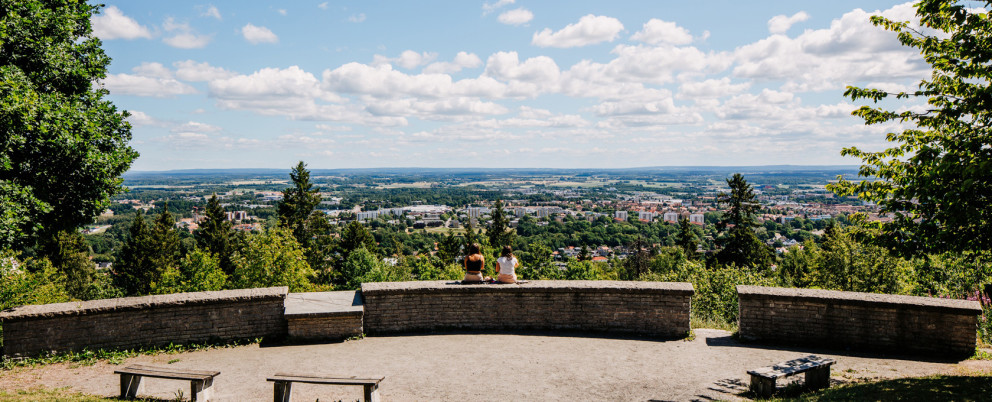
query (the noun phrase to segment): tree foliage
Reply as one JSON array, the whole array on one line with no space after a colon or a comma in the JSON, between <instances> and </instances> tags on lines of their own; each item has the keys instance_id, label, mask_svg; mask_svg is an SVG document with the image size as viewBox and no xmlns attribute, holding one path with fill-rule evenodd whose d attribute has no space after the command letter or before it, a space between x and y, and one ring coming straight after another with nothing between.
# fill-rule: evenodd
<instances>
[{"instance_id":1,"label":"tree foliage","mask_svg":"<svg viewBox=\"0 0 992 402\"><path fill-rule=\"evenodd\" d=\"M878 103L886 99L924 99L928 106L924 108L903 107L899 110L864 106L853 112L869 125L901 123L910 127L900 132L887 133L890 148L875 152L853 147L843 149L842 155L860 158L863 164L858 173L864 179L857 182L842 180L828 187L839 195L855 195L864 200L876 202L884 213L893 215L892 222L862 222L873 230L878 242L904 255L949 251L976 251L992 249L992 210L989 206L992 193L992 83L992 23L987 12L990 2L977 2L985 5L978 8L971 2L947 0L923 0L916 5L920 28L908 22L893 21L880 16L872 16L871 23L897 33L902 45L918 49L932 70L930 78L921 81L917 90L909 92L889 92L877 89L848 87L844 95L854 100L865 99Z\"/></svg>"},{"instance_id":2,"label":"tree foliage","mask_svg":"<svg viewBox=\"0 0 992 402\"><path fill-rule=\"evenodd\" d=\"M311 291L312 287L310 280L315 274L307 262L302 249L289 230L281 227L276 227L261 233L253 233L248 235L232 257L232 261L235 267L231 280L232 288L246 288L280 286L288 286L291 292Z\"/></svg>"},{"instance_id":3,"label":"tree foliage","mask_svg":"<svg viewBox=\"0 0 992 402\"><path fill-rule=\"evenodd\" d=\"M489 240L489 246L498 253L503 247L512 245L515 233L509 227L509 220L506 214L502 200L497 199L495 203L490 215L491 220L486 230L486 233Z\"/></svg>"},{"instance_id":4,"label":"tree foliage","mask_svg":"<svg viewBox=\"0 0 992 402\"><path fill-rule=\"evenodd\" d=\"M107 207L109 197L123 191L120 176L139 154L126 144L131 139L130 126L124 119L129 115L102 98L109 93L93 83L105 77L110 60L100 47L101 41L92 35L90 18L101 7L74 0L1 0L0 5L0 202L0 248L31 245L38 236L50 237L61 231L72 230L91 221L93 217Z\"/></svg>"},{"instance_id":5,"label":"tree foliage","mask_svg":"<svg viewBox=\"0 0 992 402\"><path fill-rule=\"evenodd\" d=\"M213 254L218 258L220 267L228 274L233 272L233 266L231 262L232 246L232 238L234 235L232 228L232 223L227 219L225 211L224 212L215 193L209 200L206 209L206 219L200 224L199 229L194 233L199 247Z\"/></svg>"},{"instance_id":6,"label":"tree foliage","mask_svg":"<svg viewBox=\"0 0 992 402\"><path fill-rule=\"evenodd\" d=\"M722 204L727 206L727 211L717 225L717 229L723 233L717 240L717 245L721 248L716 257L721 264L743 267L757 267L766 268L770 265L772 256L771 250L758 239L754 231L757 225L754 215L758 208L758 204L755 200L754 191L741 174L737 173L726 181L730 189L730 193L721 193L718 200Z\"/></svg>"},{"instance_id":7,"label":"tree foliage","mask_svg":"<svg viewBox=\"0 0 992 402\"><path fill-rule=\"evenodd\" d=\"M290 176L293 186L283 190L283 198L278 207L279 222L281 226L288 228L301 246L305 248L309 245L312 234L308 229L306 223L313 213L316 207L322 201L318 190L310 180L310 173L306 168L306 164L301 161L290 171Z\"/></svg>"}]
</instances>

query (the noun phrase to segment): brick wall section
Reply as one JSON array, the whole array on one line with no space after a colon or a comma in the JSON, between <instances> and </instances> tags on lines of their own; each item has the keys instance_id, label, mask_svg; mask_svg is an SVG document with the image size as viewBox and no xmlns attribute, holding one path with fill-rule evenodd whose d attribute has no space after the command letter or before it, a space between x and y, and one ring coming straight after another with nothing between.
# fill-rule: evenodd
<instances>
[{"instance_id":1,"label":"brick wall section","mask_svg":"<svg viewBox=\"0 0 992 402\"><path fill-rule=\"evenodd\" d=\"M361 312L327 314L322 316L300 317L287 316L288 328L288 336L295 341L315 341L320 340L333 341L342 340L363 334L363 316Z\"/></svg>"},{"instance_id":2,"label":"brick wall section","mask_svg":"<svg viewBox=\"0 0 992 402\"><path fill-rule=\"evenodd\" d=\"M860 350L953 356L969 356L975 352L977 316L983 312L977 301L806 289L778 288L737 285L740 309L739 320L740 335L743 339L766 342L850 348Z\"/></svg>"},{"instance_id":3,"label":"brick wall section","mask_svg":"<svg viewBox=\"0 0 992 402\"><path fill-rule=\"evenodd\" d=\"M188 293L16 307L0 312L4 340L3 355L7 357L39 355L47 351L78 351L84 349L114 349L243 338L278 337L286 334L286 323L283 316L284 300L289 290L285 287L264 288Z\"/></svg>"},{"instance_id":4,"label":"brick wall section","mask_svg":"<svg viewBox=\"0 0 992 402\"><path fill-rule=\"evenodd\" d=\"M533 281L523 284L499 285L462 285L457 282L427 281L421 282L367 283L362 285L365 311L364 320L365 332L371 335L410 332L427 332L449 330L564 330L621 333L668 338L685 337L690 329L690 301L693 291L691 283L631 282L613 281Z\"/></svg>"}]
</instances>

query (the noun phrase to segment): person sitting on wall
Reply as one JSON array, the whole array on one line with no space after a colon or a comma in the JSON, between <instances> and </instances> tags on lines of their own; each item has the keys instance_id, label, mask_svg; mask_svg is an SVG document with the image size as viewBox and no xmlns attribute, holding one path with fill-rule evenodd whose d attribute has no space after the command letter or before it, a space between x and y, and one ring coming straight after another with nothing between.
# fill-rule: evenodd
<instances>
[{"instance_id":1,"label":"person sitting on wall","mask_svg":"<svg viewBox=\"0 0 992 402\"><path fill-rule=\"evenodd\" d=\"M497 259L497 281L501 283L517 283L517 277L515 273L515 268L520 265L517 259L513 254L511 246L504 246L501 253L501 257Z\"/></svg>"},{"instance_id":2,"label":"person sitting on wall","mask_svg":"<svg viewBox=\"0 0 992 402\"><path fill-rule=\"evenodd\" d=\"M485 265L485 261L484 257L481 253L481 247L478 243L474 243L469 246L467 255L464 260L464 264L466 272L463 282L478 282L489 281L493 278L483 276L482 271Z\"/></svg>"}]
</instances>

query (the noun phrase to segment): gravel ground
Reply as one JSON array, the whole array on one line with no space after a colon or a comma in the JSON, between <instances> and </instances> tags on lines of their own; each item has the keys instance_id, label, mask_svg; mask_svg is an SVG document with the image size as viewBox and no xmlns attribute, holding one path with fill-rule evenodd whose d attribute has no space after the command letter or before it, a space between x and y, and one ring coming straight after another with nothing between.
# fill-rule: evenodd
<instances>
[{"instance_id":1,"label":"gravel ground","mask_svg":"<svg viewBox=\"0 0 992 402\"><path fill-rule=\"evenodd\" d=\"M814 353L838 360L832 371L832 382L945 374L992 373L991 361L940 362L893 356L843 353L812 349L756 346L737 342L725 330L697 329L693 340L666 341L535 334L455 334L373 337L342 343L263 347L257 345L168 355L134 357L125 362L221 371L214 384L217 401L270 401L273 387L265 378L277 372L330 374L339 376L386 377L379 388L383 400L399 401L488 400L737 400L748 384L747 370ZM83 393L112 396L118 391L119 381L113 371L117 366L102 363L78 368L66 363L0 373L0 389L9 391L37 387L56 388L67 387ZM302 385L293 385L294 400L361 400L361 387ZM146 379L145 397L175 398L179 389L188 397L188 384L170 380Z\"/></svg>"}]
</instances>

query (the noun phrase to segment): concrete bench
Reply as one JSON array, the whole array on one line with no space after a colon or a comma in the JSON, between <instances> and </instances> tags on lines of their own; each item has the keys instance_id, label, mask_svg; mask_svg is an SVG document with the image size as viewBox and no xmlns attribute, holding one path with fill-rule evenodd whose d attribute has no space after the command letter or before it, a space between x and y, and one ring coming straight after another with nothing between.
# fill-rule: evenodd
<instances>
[{"instance_id":1,"label":"concrete bench","mask_svg":"<svg viewBox=\"0 0 992 402\"><path fill-rule=\"evenodd\" d=\"M291 387L294 382L314 384L345 385L359 385L363 386L364 392L364 400L368 402L379 402L378 385L385 377L367 379L352 377L332 377L316 375L300 375L292 374L278 373L273 376L268 378L267 381L274 382L274 402L290 402L291 398Z\"/></svg>"},{"instance_id":2,"label":"concrete bench","mask_svg":"<svg viewBox=\"0 0 992 402\"><path fill-rule=\"evenodd\" d=\"M760 397L770 397L775 390L776 379L805 372L805 386L814 390L829 387L830 366L836 363L834 359L824 358L813 355L803 357L771 366L748 371L751 377L750 389Z\"/></svg>"},{"instance_id":3,"label":"concrete bench","mask_svg":"<svg viewBox=\"0 0 992 402\"><path fill-rule=\"evenodd\" d=\"M220 374L220 372L157 367L135 364L113 372L120 375L120 398L134 399L143 388L142 377L149 377L190 381L191 387L190 397L192 401L210 401L213 391L212 384L213 378Z\"/></svg>"}]
</instances>

